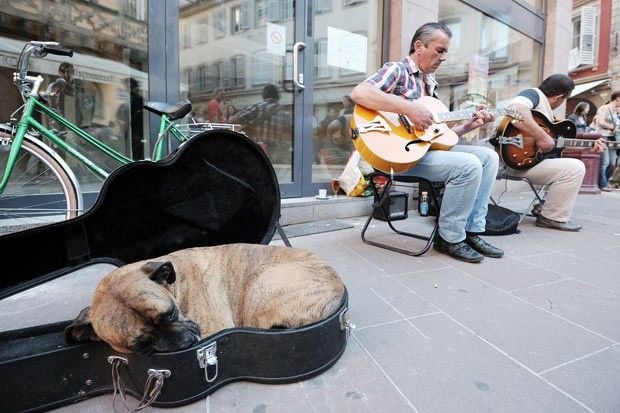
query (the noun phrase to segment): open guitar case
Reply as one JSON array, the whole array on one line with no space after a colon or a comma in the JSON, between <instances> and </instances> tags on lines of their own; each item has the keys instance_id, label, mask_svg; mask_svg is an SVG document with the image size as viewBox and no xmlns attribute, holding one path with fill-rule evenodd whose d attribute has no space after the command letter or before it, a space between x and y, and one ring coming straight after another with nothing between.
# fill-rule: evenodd
<instances>
[{"instance_id":1,"label":"open guitar case","mask_svg":"<svg viewBox=\"0 0 620 413\"><path fill-rule=\"evenodd\" d=\"M1 236L2 265L0 272L0 299L56 279L80 268L97 263L120 265L166 254L179 249L235 243L269 243L278 224L280 209L279 187L273 167L260 147L243 134L227 130L213 130L199 134L183 144L168 157L160 162L140 161L123 166L112 173L105 182L95 204L88 212L74 219ZM338 309L324 320L295 329L265 330L249 328L227 329L205 338L194 346L182 351L147 355L117 353L104 342L66 344L63 331L71 320L0 332L0 369L3 379L0 388L0 404L3 412L48 410L106 393L134 396L143 405L166 407L180 406L202 398L229 382L245 380L267 383L287 383L309 378L331 367L345 350L350 324L346 317L348 302L346 290Z\"/></svg>"}]
</instances>

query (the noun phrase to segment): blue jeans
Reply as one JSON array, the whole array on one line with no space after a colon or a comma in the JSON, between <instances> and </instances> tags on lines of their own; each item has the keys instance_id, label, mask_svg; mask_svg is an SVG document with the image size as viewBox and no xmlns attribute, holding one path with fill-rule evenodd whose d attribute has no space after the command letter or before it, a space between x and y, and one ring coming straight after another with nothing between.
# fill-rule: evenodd
<instances>
[{"instance_id":1,"label":"blue jeans","mask_svg":"<svg viewBox=\"0 0 620 413\"><path fill-rule=\"evenodd\" d=\"M419 162L415 167L402 175L410 175L419 176L434 182L444 182L445 186L439 218L439 235L446 241L452 243L463 241L467 232L480 233L485 231L487 210L490 197L497 175L499 160L497 153L488 147L469 145L456 145L450 151L436 150L429 151Z\"/></svg>"},{"instance_id":2,"label":"blue jeans","mask_svg":"<svg viewBox=\"0 0 620 413\"><path fill-rule=\"evenodd\" d=\"M599 188L603 188L608 186L609 182L608 169L609 165L615 166L617 161L617 153L616 149L608 148L607 150L601 153L600 166L599 174L598 183ZM611 137L606 137L606 140L611 141L615 140L613 136Z\"/></svg>"}]
</instances>

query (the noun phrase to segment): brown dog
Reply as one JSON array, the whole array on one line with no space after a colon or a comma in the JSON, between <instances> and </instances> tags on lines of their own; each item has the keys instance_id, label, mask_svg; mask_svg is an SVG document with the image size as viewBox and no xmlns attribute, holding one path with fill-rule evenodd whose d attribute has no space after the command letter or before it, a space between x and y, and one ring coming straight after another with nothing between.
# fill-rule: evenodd
<instances>
[{"instance_id":1,"label":"brown dog","mask_svg":"<svg viewBox=\"0 0 620 413\"><path fill-rule=\"evenodd\" d=\"M221 330L232 327L283 328L294 328L324 319L338 308L344 293L344 285L334 269L323 260L311 252L293 248L250 244L232 244L219 246L185 249L161 257L129 264L113 270L99 283L95 291L91 307L85 308L65 331L68 342L80 342L90 340L103 340L120 352L150 353L181 350Z\"/></svg>"}]
</instances>

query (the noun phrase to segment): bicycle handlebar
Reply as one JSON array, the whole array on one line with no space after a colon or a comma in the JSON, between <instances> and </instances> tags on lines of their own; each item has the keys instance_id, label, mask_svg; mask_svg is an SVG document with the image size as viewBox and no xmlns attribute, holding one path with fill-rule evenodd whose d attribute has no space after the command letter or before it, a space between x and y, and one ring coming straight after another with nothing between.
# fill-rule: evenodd
<instances>
[{"instance_id":1,"label":"bicycle handlebar","mask_svg":"<svg viewBox=\"0 0 620 413\"><path fill-rule=\"evenodd\" d=\"M71 49L65 48L61 46L45 46L44 48L47 53L52 54L65 56L72 57L73 55L73 50Z\"/></svg>"},{"instance_id":2,"label":"bicycle handlebar","mask_svg":"<svg viewBox=\"0 0 620 413\"><path fill-rule=\"evenodd\" d=\"M29 67L29 60L31 55L38 58L44 57L48 54L52 54L73 57L73 50L63 47L57 42L30 41L25 44L19 57L16 69L17 71L15 81L21 89L22 83L26 78Z\"/></svg>"}]
</instances>

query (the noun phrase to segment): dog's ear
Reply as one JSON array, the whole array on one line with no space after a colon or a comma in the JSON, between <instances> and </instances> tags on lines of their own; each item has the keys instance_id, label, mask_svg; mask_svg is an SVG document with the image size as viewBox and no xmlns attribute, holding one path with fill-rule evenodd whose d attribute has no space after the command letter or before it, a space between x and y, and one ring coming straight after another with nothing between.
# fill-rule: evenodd
<instances>
[{"instance_id":1,"label":"dog's ear","mask_svg":"<svg viewBox=\"0 0 620 413\"><path fill-rule=\"evenodd\" d=\"M65 341L70 344L88 341L101 341L94 330L90 321L90 307L85 307L79 314L75 320L65 328Z\"/></svg>"},{"instance_id":2,"label":"dog's ear","mask_svg":"<svg viewBox=\"0 0 620 413\"><path fill-rule=\"evenodd\" d=\"M164 281L170 284L174 283L176 280L176 274L173 266L171 262L167 261L168 262L148 262L142 266L142 270L149 274L149 278L154 281L162 285Z\"/></svg>"}]
</instances>

